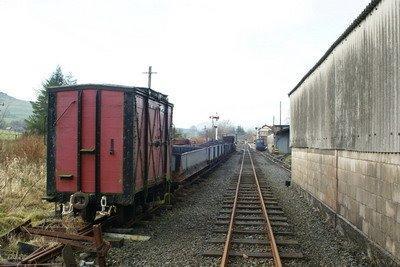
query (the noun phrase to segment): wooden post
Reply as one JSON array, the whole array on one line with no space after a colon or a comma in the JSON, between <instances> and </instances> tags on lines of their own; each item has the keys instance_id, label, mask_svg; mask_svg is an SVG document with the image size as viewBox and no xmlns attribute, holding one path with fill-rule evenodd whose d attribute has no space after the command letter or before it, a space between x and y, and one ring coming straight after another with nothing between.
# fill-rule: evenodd
<instances>
[{"instance_id":1,"label":"wooden post","mask_svg":"<svg viewBox=\"0 0 400 267\"><path fill-rule=\"evenodd\" d=\"M103 250L104 249L103 247L104 243L102 237L102 235L101 226L97 225L94 225L93 228L93 232L94 242L97 252L97 258L98 264L100 267L104 267L106 266L105 253Z\"/></svg>"}]
</instances>

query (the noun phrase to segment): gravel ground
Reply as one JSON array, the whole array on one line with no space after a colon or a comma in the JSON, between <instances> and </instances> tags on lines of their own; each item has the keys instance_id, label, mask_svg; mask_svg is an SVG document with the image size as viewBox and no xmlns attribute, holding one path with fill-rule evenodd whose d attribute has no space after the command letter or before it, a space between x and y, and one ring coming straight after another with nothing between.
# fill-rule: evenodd
<instances>
[{"instance_id":1,"label":"gravel ground","mask_svg":"<svg viewBox=\"0 0 400 267\"><path fill-rule=\"evenodd\" d=\"M211 235L211 230L214 225L216 217L222 203L222 198L226 188L235 173L237 173L239 166L240 154L236 153L230 157L230 159L219 167L200 184L190 186L188 194L184 197L183 201L174 204L172 210L162 212L160 215L142 226L135 227L134 231L139 234L143 234L151 237L149 241L139 242L126 242L122 248L111 250L108 257L108 263L114 265L124 265L128 266L137 265L151 265L155 266L166 265L202 265L206 266L218 264L218 258L209 258L202 256L202 252L210 248L205 242Z\"/></svg>"},{"instance_id":2,"label":"gravel ground","mask_svg":"<svg viewBox=\"0 0 400 267\"><path fill-rule=\"evenodd\" d=\"M162 265L185 266L207 266L219 264L219 258L202 257L202 252L213 248L204 241L212 237L212 230L222 203L222 199L226 189L237 174L241 157L239 151L198 185L190 186L189 191L182 201L175 204L171 210L161 212L160 216L156 216L153 220L134 228L134 233L150 236L150 240L142 242L126 242L122 248L111 250L108 257L108 264L130 266L135 265L158 266ZM295 237L301 244L301 251L307 258L308 265L369 265L368 257L361 251L357 244L338 234L333 227L325 223L312 206L291 187L286 187L284 183L289 177L289 173L260 155L255 155L258 166L264 175L260 179L267 179L273 193L284 212L295 233Z\"/></svg>"},{"instance_id":3,"label":"gravel ground","mask_svg":"<svg viewBox=\"0 0 400 267\"><path fill-rule=\"evenodd\" d=\"M289 173L270 161L258 154L253 154L258 162L258 166L264 174L264 176L269 182L273 192L293 228L299 242L301 243L302 251L309 260L309 264L314 265L368 265L372 264L359 246L355 243L338 234L336 230L331 226L324 223L324 221L307 201L307 200L297 193L294 188L285 186L285 181L290 178Z\"/></svg>"}]
</instances>

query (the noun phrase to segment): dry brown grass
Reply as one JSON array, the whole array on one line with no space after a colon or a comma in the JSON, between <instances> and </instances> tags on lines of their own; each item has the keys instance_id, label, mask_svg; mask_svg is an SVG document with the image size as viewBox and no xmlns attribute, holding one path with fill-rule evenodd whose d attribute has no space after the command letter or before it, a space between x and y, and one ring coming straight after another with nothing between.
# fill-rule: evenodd
<instances>
[{"instance_id":1,"label":"dry brown grass","mask_svg":"<svg viewBox=\"0 0 400 267\"><path fill-rule=\"evenodd\" d=\"M29 218L35 221L39 220L50 213L53 206L41 199L45 193L46 174L45 163L45 152L46 148L42 136L23 136L16 140L0 140L0 234L5 232Z\"/></svg>"},{"instance_id":2,"label":"dry brown grass","mask_svg":"<svg viewBox=\"0 0 400 267\"><path fill-rule=\"evenodd\" d=\"M26 160L27 163L33 163L38 164L45 163L45 158L46 148L43 136L25 135L15 140L0 140L0 163L7 163L17 158Z\"/></svg>"},{"instance_id":3,"label":"dry brown grass","mask_svg":"<svg viewBox=\"0 0 400 267\"><path fill-rule=\"evenodd\" d=\"M50 229L54 227L62 227L71 232L75 231L84 224L79 218L73 218L68 216L58 219L53 217L54 205L41 199L45 195L46 181L46 147L42 136L22 136L16 140L0 140L0 236L29 219L31 219L33 226L39 224L46 229ZM21 241L30 243L38 246L54 244L49 239L38 236L32 237L24 235L9 236L5 242L0 242L0 265L4 262L5 258L17 259L21 257L18 253L18 242Z\"/></svg>"}]
</instances>

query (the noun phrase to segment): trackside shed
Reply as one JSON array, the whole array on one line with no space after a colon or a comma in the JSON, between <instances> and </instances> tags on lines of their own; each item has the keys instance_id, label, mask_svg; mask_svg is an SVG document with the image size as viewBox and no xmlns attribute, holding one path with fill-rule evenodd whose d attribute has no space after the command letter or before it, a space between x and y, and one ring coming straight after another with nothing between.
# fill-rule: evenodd
<instances>
[{"instance_id":1,"label":"trackside shed","mask_svg":"<svg viewBox=\"0 0 400 267\"><path fill-rule=\"evenodd\" d=\"M372 244L376 251L383 250L389 254L396 260L400 260L400 30L400 0L374 0L339 38L313 68L304 77L290 93L291 115L292 181L307 195L333 218L334 222Z\"/></svg>"}]
</instances>

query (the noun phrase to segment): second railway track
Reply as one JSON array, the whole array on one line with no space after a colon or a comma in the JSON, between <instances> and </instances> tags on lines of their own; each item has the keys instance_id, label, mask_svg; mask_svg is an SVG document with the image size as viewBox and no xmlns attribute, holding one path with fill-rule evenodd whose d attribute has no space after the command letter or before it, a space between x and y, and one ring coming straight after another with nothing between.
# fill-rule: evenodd
<instances>
[{"instance_id":1,"label":"second railway track","mask_svg":"<svg viewBox=\"0 0 400 267\"><path fill-rule=\"evenodd\" d=\"M207 240L211 249L204 252L204 256L220 257L220 266L226 266L229 264L261 264L281 266L282 262L289 261L302 262L303 258L298 241L294 238L294 234L289 223L277 201L274 197L265 178L260 179L257 174L257 168L255 167L250 150L246 148L243 153L240 163L240 169L238 177L231 184L223 198L222 208L219 213L213 231L213 238Z\"/></svg>"}]
</instances>

